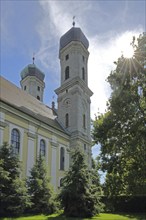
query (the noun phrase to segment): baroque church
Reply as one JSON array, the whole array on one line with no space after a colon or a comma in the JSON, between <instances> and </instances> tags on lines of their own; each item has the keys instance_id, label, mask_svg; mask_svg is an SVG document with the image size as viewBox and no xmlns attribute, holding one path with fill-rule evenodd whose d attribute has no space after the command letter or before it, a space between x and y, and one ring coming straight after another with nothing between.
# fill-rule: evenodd
<instances>
[{"instance_id":1,"label":"baroque church","mask_svg":"<svg viewBox=\"0 0 146 220\"><path fill-rule=\"evenodd\" d=\"M54 90L58 97L58 105L57 110L53 101L51 108L43 103L43 98L45 86L44 80L45 76L43 72L33 63L26 66L21 72L21 80L20 82L21 88L19 88L4 78L0 76L0 145L6 142L13 147L13 152L18 155L22 164L22 177L29 176L30 170L33 166L37 157L41 154L45 158L48 174L51 178L51 182L56 192L60 186L61 180L65 173L69 169L70 163L70 149L78 147L84 151L88 165L91 166L91 147L90 124L90 98L93 93L88 87L88 58L89 54L88 50L89 44L88 40L80 28L74 26L74 23L72 28L60 38L59 58L60 60L61 78L60 87Z\"/></svg>"}]
</instances>

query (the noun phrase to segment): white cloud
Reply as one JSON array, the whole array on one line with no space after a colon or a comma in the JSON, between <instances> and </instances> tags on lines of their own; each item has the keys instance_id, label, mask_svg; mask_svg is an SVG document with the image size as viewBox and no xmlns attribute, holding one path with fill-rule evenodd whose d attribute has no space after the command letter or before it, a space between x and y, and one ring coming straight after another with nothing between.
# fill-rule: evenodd
<instances>
[{"instance_id":1,"label":"white cloud","mask_svg":"<svg viewBox=\"0 0 146 220\"><path fill-rule=\"evenodd\" d=\"M107 78L110 73L115 67L116 66L112 63L115 61L122 55L122 51L124 53L130 52L128 51L132 49L130 44L132 41L133 36L137 36L143 31L141 30L135 30L131 31L128 31L121 34L116 35L113 37L109 37L109 39L103 42L96 36L91 39L90 40L90 48L89 69L89 86L92 90L94 93L93 97L91 99L91 117L94 118L94 113L95 115L98 111L104 113L105 112L106 106L106 102L108 99L110 95L110 89L109 85L106 81Z\"/></svg>"},{"instance_id":2,"label":"white cloud","mask_svg":"<svg viewBox=\"0 0 146 220\"><path fill-rule=\"evenodd\" d=\"M106 80L107 77L115 66L114 66L113 62L117 60L125 49L129 48L133 36L138 34L142 32L142 30L138 30L128 31L121 34L117 34L116 32L105 32L104 35L93 35L92 26L89 27L89 24L85 22L82 18L87 11L92 9L95 7L90 2L80 1L40 1L40 4L44 11L42 20L39 25L39 31L41 42L41 47L38 53L41 60L44 66L51 68L54 75L55 73L56 80L59 80L59 76L60 70L58 56L59 44L59 40L62 35L71 28L72 17L76 11L77 20L80 20L82 24L81 28L85 34L92 32L89 39L90 45L89 49L90 53L88 68L89 88L95 93L91 99L91 117L94 118L94 114L98 112L104 112L106 108L106 102L110 94L110 88Z\"/></svg>"},{"instance_id":3,"label":"white cloud","mask_svg":"<svg viewBox=\"0 0 146 220\"><path fill-rule=\"evenodd\" d=\"M82 13L83 15L85 11L87 11L90 4L90 3L86 4L85 2L71 1L42 1L40 0L39 3L43 10L42 19L39 24L38 27L38 32L40 36L41 44L41 46L39 50L36 55L43 65L47 68L49 67L57 73L59 70L56 64L58 60L59 40L62 35L69 30L72 26L72 18L75 12L78 21L78 17L82 18ZM83 6L83 9L81 14L80 7Z\"/></svg>"}]
</instances>

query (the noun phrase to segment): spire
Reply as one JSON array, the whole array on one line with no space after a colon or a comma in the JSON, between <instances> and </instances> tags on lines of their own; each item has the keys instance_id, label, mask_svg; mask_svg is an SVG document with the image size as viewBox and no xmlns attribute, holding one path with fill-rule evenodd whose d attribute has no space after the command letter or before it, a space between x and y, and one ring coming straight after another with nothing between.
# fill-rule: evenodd
<instances>
[{"instance_id":1,"label":"spire","mask_svg":"<svg viewBox=\"0 0 146 220\"><path fill-rule=\"evenodd\" d=\"M55 96L53 96L52 107L53 110L55 110L55 100L54 102Z\"/></svg>"},{"instance_id":2,"label":"spire","mask_svg":"<svg viewBox=\"0 0 146 220\"><path fill-rule=\"evenodd\" d=\"M74 19L75 21L75 16L73 16L73 24L72 22L73 28L75 26L75 22Z\"/></svg>"},{"instance_id":3,"label":"spire","mask_svg":"<svg viewBox=\"0 0 146 220\"><path fill-rule=\"evenodd\" d=\"M33 53L33 59L32 57L33 63L34 65L35 57L35 53Z\"/></svg>"}]
</instances>

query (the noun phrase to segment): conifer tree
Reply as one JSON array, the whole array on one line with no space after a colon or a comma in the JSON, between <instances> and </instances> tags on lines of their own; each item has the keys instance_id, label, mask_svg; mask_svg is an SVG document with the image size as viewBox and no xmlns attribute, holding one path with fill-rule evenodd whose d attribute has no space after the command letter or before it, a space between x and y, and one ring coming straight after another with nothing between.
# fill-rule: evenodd
<instances>
[{"instance_id":1,"label":"conifer tree","mask_svg":"<svg viewBox=\"0 0 146 220\"><path fill-rule=\"evenodd\" d=\"M72 154L72 163L70 168L63 180L63 185L60 192L59 197L62 206L64 210L64 214L67 216L78 217L90 217L98 213L99 213L100 207L99 196L97 192L98 190L98 185L95 191L95 185L92 184L92 176L86 163L85 162L84 154L78 149L75 149L73 153Z\"/></svg>"},{"instance_id":2,"label":"conifer tree","mask_svg":"<svg viewBox=\"0 0 146 220\"><path fill-rule=\"evenodd\" d=\"M20 162L18 157L12 153L12 147L10 147L5 143L0 149L0 215L3 216L12 216L21 215L24 211L30 204L29 197L27 193L27 187L26 189L25 181L20 178L21 172L20 166Z\"/></svg>"},{"instance_id":3,"label":"conifer tree","mask_svg":"<svg viewBox=\"0 0 146 220\"><path fill-rule=\"evenodd\" d=\"M50 181L47 175L46 167L44 159L42 156L39 156L36 161L36 163L33 167L30 172L30 177L29 177L27 182L28 184L28 188L31 199L32 206L31 207L31 212L37 214L37 213L50 214L54 212L55 208L55 204L53 196L53 189L51 188Z\"/></svg>"}]
</instances>

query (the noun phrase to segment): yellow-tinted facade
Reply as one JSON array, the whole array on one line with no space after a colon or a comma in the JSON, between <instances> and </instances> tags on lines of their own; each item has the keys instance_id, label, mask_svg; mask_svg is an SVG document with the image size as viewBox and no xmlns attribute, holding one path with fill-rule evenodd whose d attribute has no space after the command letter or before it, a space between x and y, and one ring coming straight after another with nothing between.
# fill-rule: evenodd
<instances>
[{"instance_id":1,"label":"yellow-tinted facade","mask_svg":"<svg viewBox=\"0 0 146 220\"><path fill-rule=\"evenodd\" d=\"M0 142L1 146L4 142L6 142L11 145L12 143L12 131L17 130L20 138L19 143L19 156L22 163L22 177L28 176L30 170L34 164L38 155L40 154L40 143L42 139L45 144L45 155L44 155L47 167L47 171L55 190L57 190L60 185L60 180L64 175L64 171L69 169L69 142L70 138L68 134L61 128L52 112L52 109L48 109L45 105L33 97L27 94L23 91L12 84L8 81L1 77L0 78L1 89L0 112ZM64 157L63 159L64 167L61 171L60 167L60 163L61 155L60 156L61 146L64 150ZM16 99L18 99L18 103L20 96L22 100L23 98L24 105L17 105ZM43 109L46 115L48 110L49 121L45 120L46 119L43 115ZM31 107L32 103L34 104L37 112L32 111ZM40 105L44 108L39 109ZM11 99L11 96L15 98ZM27 101L29 104L27 107ZM11 92L11 95L8 93Z\"/></svg>"}]
</instances>

